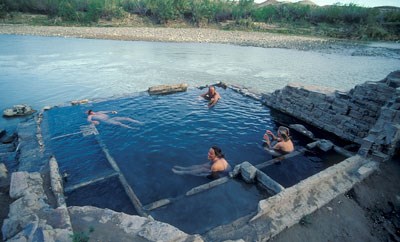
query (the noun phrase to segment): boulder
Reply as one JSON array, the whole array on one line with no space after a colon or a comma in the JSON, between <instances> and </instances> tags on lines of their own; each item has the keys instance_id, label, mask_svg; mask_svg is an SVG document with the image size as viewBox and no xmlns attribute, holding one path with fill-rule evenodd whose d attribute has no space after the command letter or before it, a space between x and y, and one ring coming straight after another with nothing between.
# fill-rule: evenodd
<instances>
[{"instance_id":1,"label":"boulder","mask_svg":"<svg viewBox=\"0 0 400 242\"><path fill-rule=\"evenodd\" d=\"M31 106L24 104L18 104L20 105L15 105L11 108L5 109L3 112L3 116L7 117L22 116L29 115L37 111L33 110Z\"/></svg>"},{"instance_id":2,"label":"boulder","mask_svg":"<svg viewBox=\"0 0 400 242\"><path fill-rule=\"evenodd\" d=\"M184 92L187 90L188 86L187 84L176 84L172 85L162 85L150 87L147 92L151 95L170 94L178 92Z\"/></svg>"},{"instance_id":3,"label":"boulder","mask_svg":"<svg viewBox=\"0 0 400 242\"><path fill-rule=\"evenodd\" d=\"M240 166L241 174L244 181L248 183L252 183L255 181L257 170L258 169L249 163L250 162L244 161Z\"/></svg>"},{"instance_id":4,"label":"boulder","mask_svg":"<svg viewBox=\"0 0 400 242\"><path fill-rule=\"evenodd\" d=\"M290 128L304 135L309 138L314 139L314 134L310 131L306 129L303 125L299 124L293 124L289 125L289 127Z\"/></svg>"}]
</instances>

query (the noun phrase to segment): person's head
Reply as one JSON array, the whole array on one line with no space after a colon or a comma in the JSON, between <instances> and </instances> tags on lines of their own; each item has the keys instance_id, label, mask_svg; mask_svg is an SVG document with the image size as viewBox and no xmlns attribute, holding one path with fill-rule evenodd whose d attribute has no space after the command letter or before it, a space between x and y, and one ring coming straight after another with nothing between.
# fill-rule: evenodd
<instances>
[{"instance_id":1,"label":"person's head","mask_svg":"<svg viewBox=\"0 0 400 242\"><path fill-rule=\"evenodd\" d=\"M289 129L287 127L281 126L278 129L278 136L282 137L282 138L284 141L288 141L290 138L289 133Z\"/></svg>"},{"instance_id":2,"label":"person's head","mask_svg":"<svg viewBox=\"0 0 400 242\"><path fill-rule=\"evenodd\" d=\"M214 86L210 86L209 89L209 93L213 95L215 92L215 87Z\"/></svg>"},{"instance_id":3,"label":"person's head","mask_svg":"<svg viewBox=\"0 0 400 242\"><path fill-rule=\"evenodd\" d=\"M212 146L209 150L208 155L208 159L210 160L214 160L216 158L224 158L224 154L223 154L221 149L220 148L216 146Z\"/></svg>"},{"instance_id":4,"label":"person's head","mask_svg":"<svg viewBox=\"0 0 400 242\"><path fill-rule=\"evenodd\" d=\"M93 111L91 109L86 112L88 116L89 115L93 114Z\"/></svg>"}]
</instances>

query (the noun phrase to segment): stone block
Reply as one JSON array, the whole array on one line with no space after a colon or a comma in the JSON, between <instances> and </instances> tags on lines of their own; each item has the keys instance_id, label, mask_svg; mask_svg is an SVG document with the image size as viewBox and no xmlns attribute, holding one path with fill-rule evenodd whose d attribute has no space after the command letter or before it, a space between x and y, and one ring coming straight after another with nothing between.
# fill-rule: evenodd
<instances>
[{"instance_id":1,"label":"stone block","mask_svg":"<svg viewBox=\"0 0 400 242\"><path fill-rule=\"evenodd\" d=\"M63 190L62 179L59 170L58 164L55 158L56 157L52 157L49 162L50 172L51 190L52 188L53 193L56 198L58 207L67 205L65 203L65 199Z\"/></svg>"},{"instance_id":2,"label":"stone block","mask_svg":"<svg viewBox=\"0 0 400 242\"><path fill-rule=\"evenodd\" d=\"M245 161L240 165L241 169L241 174L244 181L248 183L253 183L255 180L257 170L258 169L249 163L250 162Z\"/></svg>"},{"instance_id":3,"label":"stone block","mask_svg":"<svg viewBox=\"0 0 400 242\"><path fill-rule=\"evenodd\" d=\"M258 182L259 182L270 191L274 194L276 194L284 190L284 187L274 180L267 175L263 172L258 170L256 173Z\"/></svg>"},{"instance_id":4,"label":"stone block","mask_svg":"<svg viewBox=\"0 0 400 242\"><path fill-rule=\"evenodd\" d=\"M333 143L331 141L323 139L322 139L317 142L317 147L323 151L326 152L332 149L333 147Z\"/></svg>"},{"instance_id":5,"label":"stone block","mask_svg":"<svg viewBox=\"0 0 400 242\"><path fill-rule=\"evenodd\" d=\"M361 166L357 171L358 176L362 179L366 178L367 177L378 169L379 165L380 164L374 161L371 161Z\"/></svg>"},{"instance_id":6,"label":"stone block","mask_svg":"<svg viewBox=\"0 0 400 242\"><path fill-rule=\"evenodd\" d=\"M17 199L23 196L25 193L28 187L28 178L29 176L27 172L15 172L11 174L10 193L10 197L14 199Z\"/></svg>"},{"instance_id":7,"label":"stone block","mask_svg":"<svg viewBox=\"0 0 400 242\"><path fill-rule=\"evenodd\" d=\"M187 84L177 84L173 85L162 85L150 87L148 90L149 94L152 95L169 94L179 92L183 92L187 90L188 86Z\"/></svg>"},{"instance_id":8,"label":"stone block","mask_svg":"<svg viewBox=\"0 0 400 242\"><path fill-rule=\"evenodd\" d=\"M240 173L240 165L236 165L234 168L229 174L231 178L238 176Z\"/></svg>"}]
</instances>

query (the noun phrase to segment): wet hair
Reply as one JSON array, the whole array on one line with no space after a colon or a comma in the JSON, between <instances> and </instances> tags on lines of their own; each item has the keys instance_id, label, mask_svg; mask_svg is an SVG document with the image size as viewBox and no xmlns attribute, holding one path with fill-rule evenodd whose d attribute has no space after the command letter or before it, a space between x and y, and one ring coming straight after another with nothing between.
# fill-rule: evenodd
<instances>
[{"instance_id":1,"label":"wet hair","mask_svg":"<svg viewBox=\"0 0 400 242\"><path fill-rule=\"evenodd\" d=\"M278 134L280 134L284 141L288 141L290 138L289 133L289 129L287 127L281 126L278 129Z\"/></svg>"},{"instance_id":2,"label":"wet hair","mask_svg":"<svg viewBox=\"0 0 400 242\"><path fill-rule=\"evenodd\" d=\"M223 153L222 152L221 148L220 148L217 146L212 146L211 148L214 150L216 157L220 158L224 158L225 157Z\"/></svg>"},{"instance_id":3,"label":"wet hair","mask_svg":"<svg viewBox=\"0 0 400 242\"><path fill-rule=\"evenodd\" d=\"M89 116L92 111L90 108L87 112L87 116L88 114Z\"/></svg>"}]
</instances>

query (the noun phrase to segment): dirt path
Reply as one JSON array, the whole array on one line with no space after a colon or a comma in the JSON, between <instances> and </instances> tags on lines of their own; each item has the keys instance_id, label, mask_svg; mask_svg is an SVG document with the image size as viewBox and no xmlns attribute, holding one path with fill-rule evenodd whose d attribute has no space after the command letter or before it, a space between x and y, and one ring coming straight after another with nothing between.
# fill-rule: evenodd
<instances>
[{"instance_id":1,"label":"dirt path","mask_svg":"<svg viewBox=\"0 0 400 242\"><path fill-rule=\"evenodd\" d=\"M346 241L350 242L359 241L400 241L400 157L395 160L382 164L379 171L373 174L346 194L337 197L328 204L305 218L298 224L282 232L271 240L275 242L298 241L320 242L318 241Z\"/></svg>"}]
</instances>

